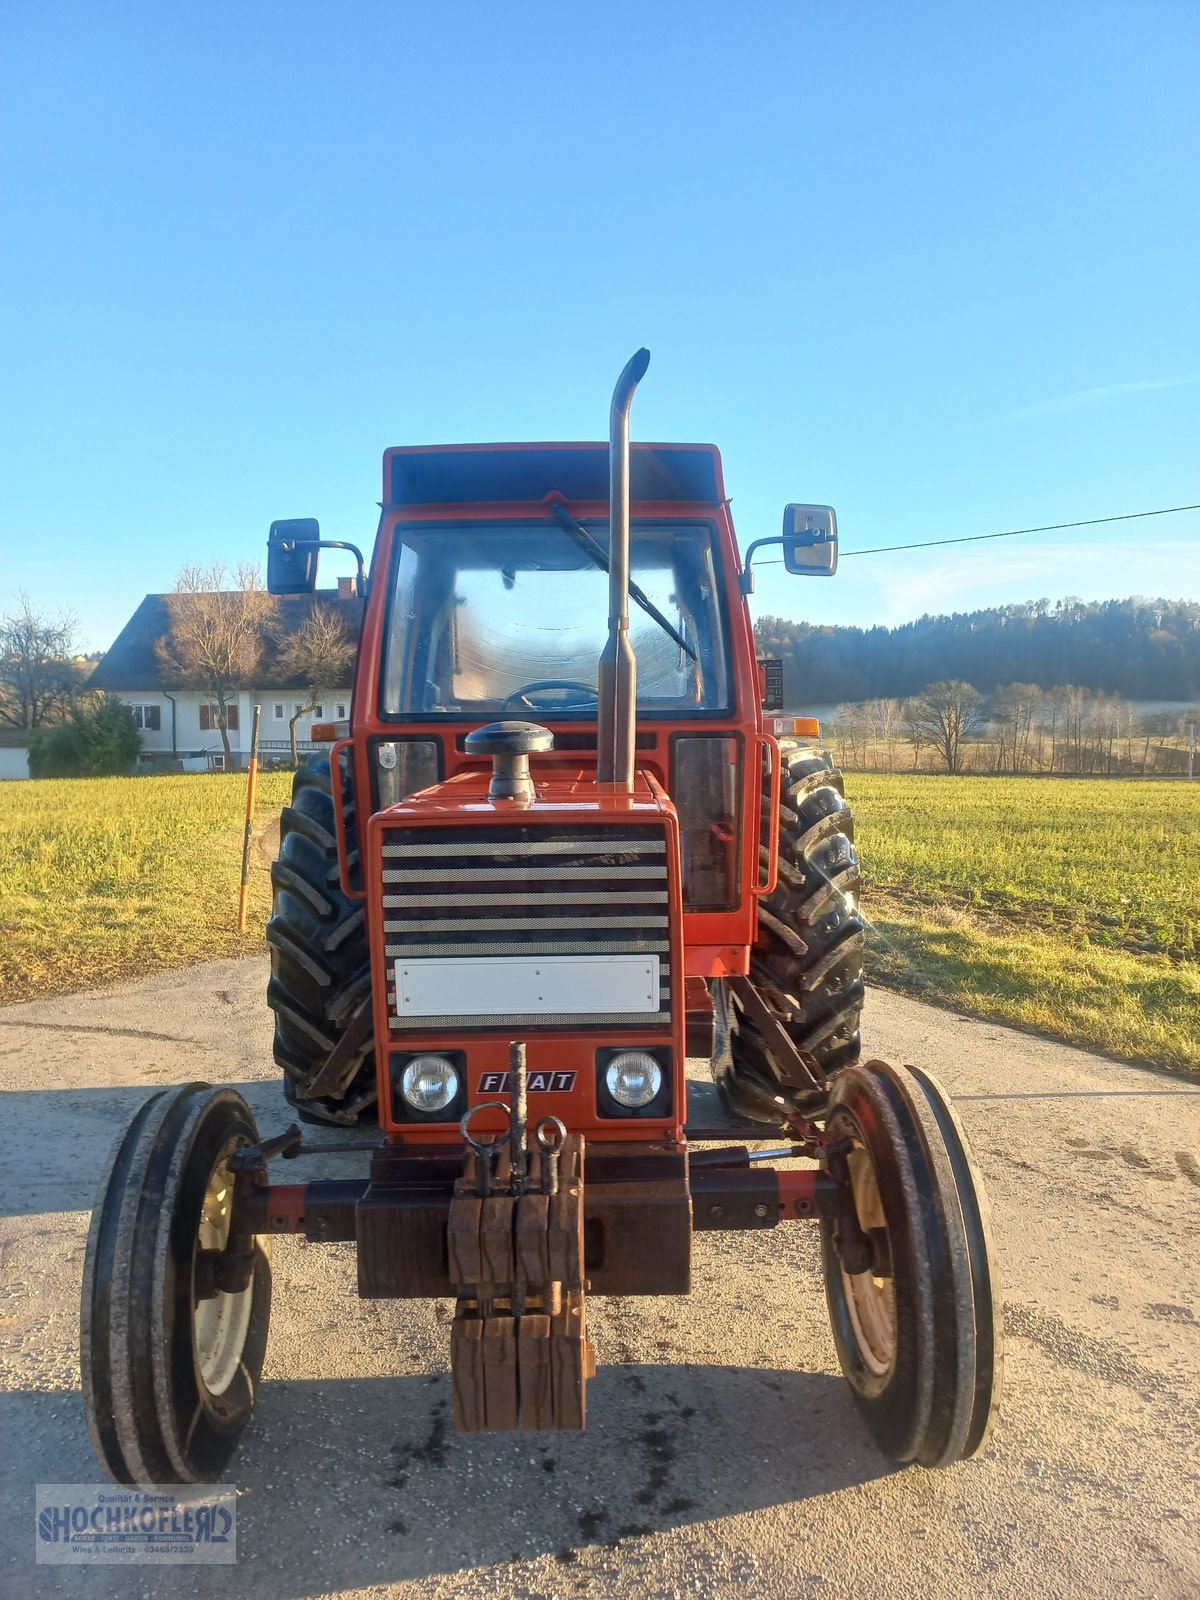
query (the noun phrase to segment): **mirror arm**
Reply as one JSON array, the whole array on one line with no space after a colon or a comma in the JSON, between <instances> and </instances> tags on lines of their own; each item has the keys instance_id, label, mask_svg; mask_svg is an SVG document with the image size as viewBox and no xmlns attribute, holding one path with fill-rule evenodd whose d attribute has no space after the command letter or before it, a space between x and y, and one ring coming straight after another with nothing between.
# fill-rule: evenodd
<instances>
[{"instance_id":1,"label":"mirror arm","mask_svg":"<svg viewBox=\"0 0 1200 1600\"><path fill-rule=\"evenodd\" d=\"M367 583L364 558L359 548L351 543L342 541L320 540L317 548L336 548L350 551L356 558L359 596L365 599L367 595Z\"/></svg>"},{"instance_id":2,"label":"mirror arm","mask_svg":"<svg viewBox=\"0 0 1200 1600\"><path fill-rule=\"evenodd\" d=\"M318 549L329 548L349 550L356 558L357 570L358 590L360 597L366 599L368 587L366 577L364 558L361 551L356 545L345 541L319 540L311 547ZM298 540L283 541L279 547L289 553L294 553L298 544Z\"/></svg>"},{"instance_id":3,"label":"mirror arm","mask_svg":"<svg viewBox=\"0 0 1200 1600\"><path fill-rule=\"evenodd\" d=\"M783 536L774 536L759 539L752 542L746 551L743 563L743 570L739 582L740 589L743 595L749 595L755 593L755 581L751 565L754 552L761 547L772 545L783 545Z\"/></svg>"}]
</instances>

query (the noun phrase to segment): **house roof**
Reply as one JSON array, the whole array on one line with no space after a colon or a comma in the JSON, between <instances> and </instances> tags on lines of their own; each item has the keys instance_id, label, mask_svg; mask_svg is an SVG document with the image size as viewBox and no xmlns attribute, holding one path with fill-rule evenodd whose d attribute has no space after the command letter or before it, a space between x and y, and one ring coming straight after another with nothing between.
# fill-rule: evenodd
<instances>
[{"instance_id":1,"label":"house roof","mask_svg":"<svg viewBox=\"0 0 1200 1600\"><path fill-rule=\"evenodd\" d=\"M169 606L170 594L147 594L95 669L88 682L88 688L113 691L169 690L203 685L181 685L165 674L155 643L170 632ZM364 603L360 597L341 599L336 590L319 590L313 595L280 597L276 599L279 632L284 635L295 631L317 606L332 607L344 616L351 640L356 640L361 627ZM281 670L275 639L267 635L263 659L247 688L288 689L304 687L300 679Z\"/></svg>"}]
</instances>

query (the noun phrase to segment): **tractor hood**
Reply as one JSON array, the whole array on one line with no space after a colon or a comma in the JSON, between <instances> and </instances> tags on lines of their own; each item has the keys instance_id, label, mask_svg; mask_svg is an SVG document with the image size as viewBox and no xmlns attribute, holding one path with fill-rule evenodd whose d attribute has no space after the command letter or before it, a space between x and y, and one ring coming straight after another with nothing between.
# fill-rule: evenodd
<instances>
[{"instance_id":1,"label":"tractor hood","mask_svg":"<svg viewBox=\"0 0 1200 1600\"><path fill-rule=\"evenodd\" d=\"M638 770L631 793L597 788L594 766L543 773L534 766L532 773L533 799L527 803L504 799L489 799L490 767L464 772L423 790L380 814L387 822L433 822L451 815L457 819L482 815L522 821L553 813L560 820L564 813L638 816L647 821L675 812L668 796L652 775Z\"/></svg>"}]
</instances>

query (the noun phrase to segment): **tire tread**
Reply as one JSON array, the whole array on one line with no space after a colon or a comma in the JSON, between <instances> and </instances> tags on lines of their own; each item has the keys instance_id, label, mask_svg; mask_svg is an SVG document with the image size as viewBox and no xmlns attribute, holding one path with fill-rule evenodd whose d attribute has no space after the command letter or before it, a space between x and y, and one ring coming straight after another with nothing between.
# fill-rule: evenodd
<instances>
[{"instance_id":1,"label":"tire tread","mask_svg":"<svg viewBox=\"0 0 1200 1600\"><path fill-rule=\"evenodd\" d=\"M366 1119L373 1109L375 1074L373 1041L342 1096L303 1097L299 1087L328 1060L371 982L365 916L362 904L342 894L329 758L317 755L296 772L291 804L282 811L279 857L272 870L273 912L266 934L272 964L266 999L275 1014L274 1059L283 1072L287 1098L312 1117L341 1124L347 1120L346 1106L355 1106L352 1120Z\"/></svg>"},{"instance_id":2,"label":"tire tread","mask_svg":"<svg viewBox=\"0 0 1200 1600\"><path fill-rule=\"evenodd\" d=\"M785 995L793 1018L786 1025L798 1049L813 1055L820 1070L829 1075L859 1060L859 1022L864 992L862 974L865 925L858 907L859 866L853 843L853 817L844 797L844 781L829 755L789 739L780 741L784 765L779 819L779 873L775 891L759 901L758 938L751 955L751 978ZM713 998L729 1012L722 1051L713 1059L713 1072L729 1105L741 1115L777 1124L787 1110L787 1089L761 1034L731 1000L717 994ZM761 851L764 858L769 844L765 815Z\"/></svg>"}]
</instances>

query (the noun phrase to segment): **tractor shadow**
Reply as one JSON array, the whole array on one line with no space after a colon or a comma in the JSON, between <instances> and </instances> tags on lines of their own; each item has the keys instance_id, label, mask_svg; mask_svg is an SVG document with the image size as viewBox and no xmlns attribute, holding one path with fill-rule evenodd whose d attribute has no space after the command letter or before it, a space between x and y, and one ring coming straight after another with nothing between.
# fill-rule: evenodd
<instances>
[{"instance_id":1,"label":"tractor shadow","mask_svg":"<svg viewBox=\"0 0 1200 1600\"><path fill-rule=\"evenodd\" d=\"M589 1387L588 1433L456 1436L453 1427L447 1375L263 1383L258 1412L225 1478L238 1486L237 1568L191 1569L189 1593L254 1594L258 1600L303 1600L334 1592L537 1562L544 1585L547 1559L565 1585L638 1557L652 1560L656 1535L710 1520L798 1502L868 1483L896 1471L874 1449L841 1379L825 1373L714 1366L631 1366L603 1368ZM13 1444L0 1484L0 1504L32 1506L33 1483L97 1481L77 1391L0 1395L0 1434ZM89 1574L97 1593L127 1593L128 1570L100 1569ZM33 1530L11 1526L4 1538L32 1553ZM55 1569L41 1570L39 1592L57 1594ZM62 1593L79 1578L65 1568Z\"/></svg>"}]
</instances>

